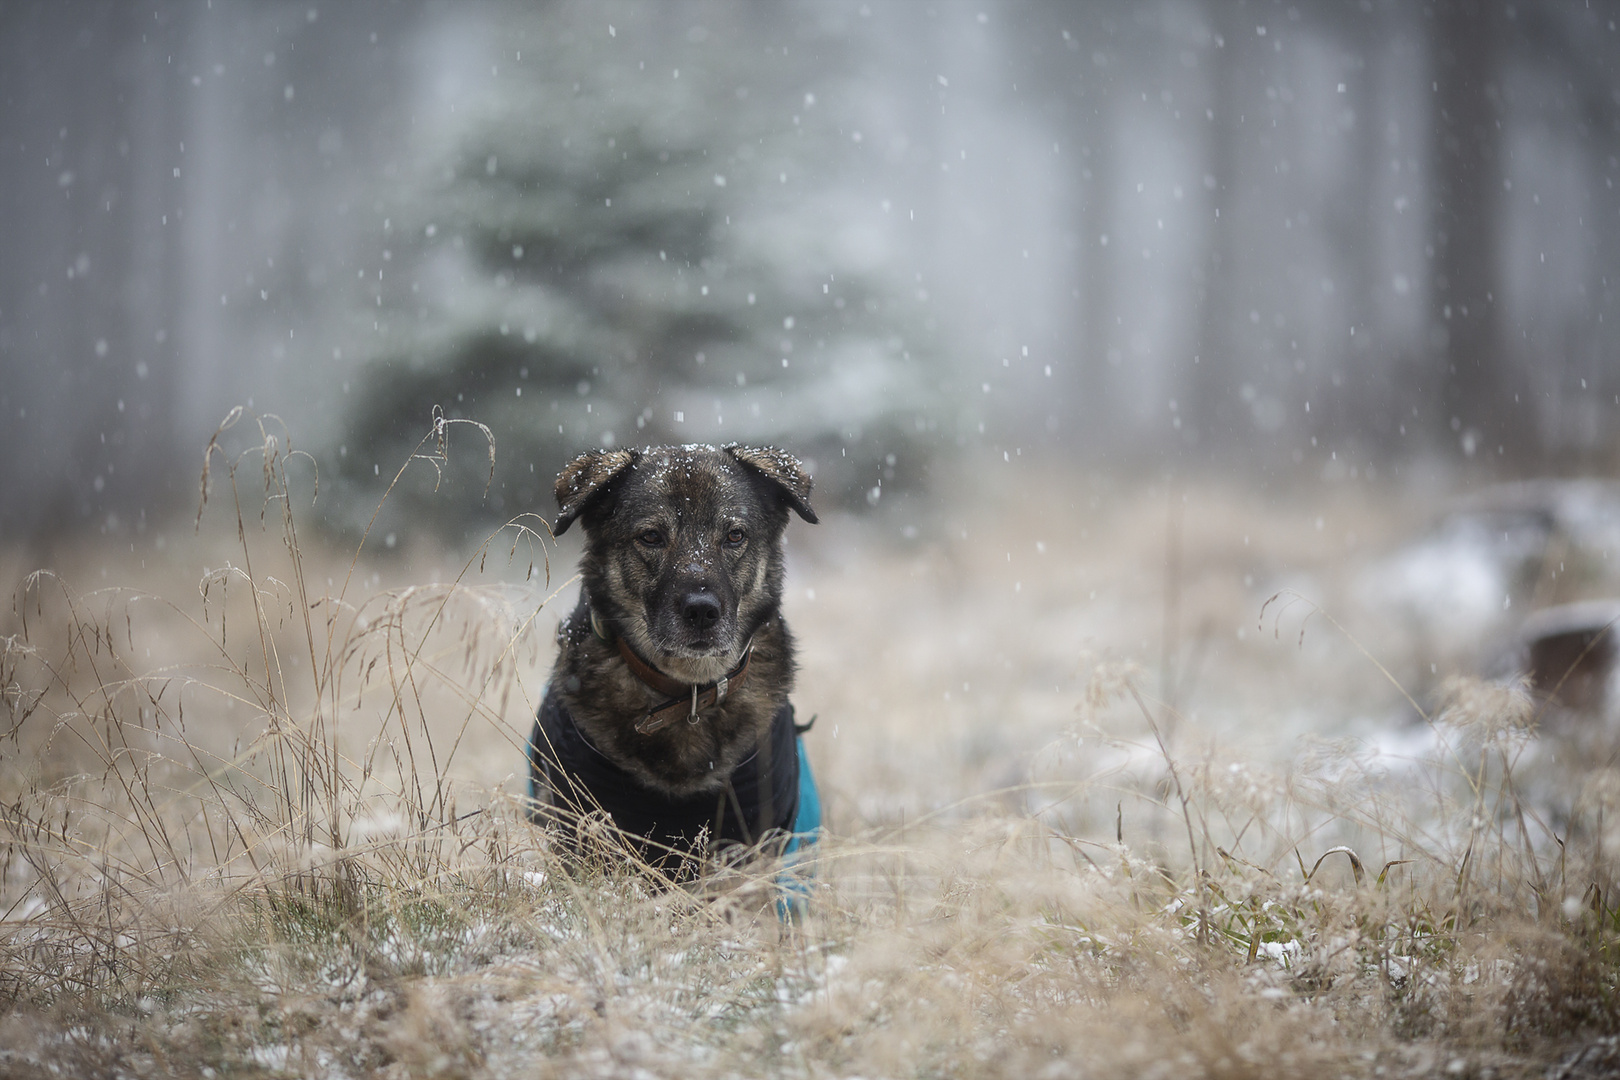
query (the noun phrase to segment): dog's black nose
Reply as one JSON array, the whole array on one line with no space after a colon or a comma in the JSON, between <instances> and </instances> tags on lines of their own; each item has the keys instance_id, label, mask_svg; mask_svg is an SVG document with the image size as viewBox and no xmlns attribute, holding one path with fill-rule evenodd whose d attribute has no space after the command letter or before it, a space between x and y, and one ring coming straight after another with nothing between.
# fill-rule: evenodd
<instances>
[{"instance_id":1,"label":"dog's black nose","mask_svg":"<svg viewBox=\"0 0 1620 1080\"><path fill-rule=\"evenodd\" d=\"M682 610L682 618L689 627L696 630L709 630L720 620L721 610L718 601L711 593L699 591L689 594L685 599Z\"/></svg>"}]
</instances>

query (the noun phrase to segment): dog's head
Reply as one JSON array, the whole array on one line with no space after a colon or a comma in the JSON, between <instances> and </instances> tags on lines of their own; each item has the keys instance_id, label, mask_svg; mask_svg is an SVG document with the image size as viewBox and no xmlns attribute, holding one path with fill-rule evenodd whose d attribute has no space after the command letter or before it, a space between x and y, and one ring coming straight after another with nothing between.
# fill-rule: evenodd
<instances>
[{"instance_id":1,"label":"dog's head","mask_svg":"<svg viewBox=\"0 0 1620 1080\"><path fill-rule=\"evenodd\" d=\"M554 530L559 535L578 519L587 533L581 573L594 610L641 655L677 678L693 682L712 682L734 662L754 632L773 614L779 601L782 576L781 538L791 511L812 524L818 519L808 500L812 482L798 459L776 448L729 445L722 448L690 446L590 452L573 459L558 476L555 491L560 510Z\"/></svg>"}]
</instances>

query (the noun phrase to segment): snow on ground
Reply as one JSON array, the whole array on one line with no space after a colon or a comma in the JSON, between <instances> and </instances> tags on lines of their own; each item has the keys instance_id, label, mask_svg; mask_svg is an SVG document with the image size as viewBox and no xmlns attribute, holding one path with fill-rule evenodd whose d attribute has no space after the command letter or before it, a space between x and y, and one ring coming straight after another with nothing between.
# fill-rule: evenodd
<instances>
[{"instance_id":1,"label":"snow on ground","mask_svg":"<svg viewBox=\"0 0 1620 1080\"><path fill-rule=\"evenodd\" d=\"M1476 684L1447 712L1441 687L1481 665L1478 626L1413 617L1413 602L1445 595L1455 535L1485 561L1488 532L1427 531L1432 507L1388 489L1346 482L1280 491L1229 480L1143 480L1023 461L1002 473L957 476L930 500L887 496L868 514L824 512L820 526L790 525L786 613L801 646L797 707L828 812L827 944L846 918L852 937L828 953L814 943L784 967L769 906L753 926L663 918L659 898L638 894L610 911L573 906L566 876L519 858L501 911L419 905L409 925L391 895L372 955L413 977L375 981L340 936L321 936L305 958L286 942L264 953L246 1010L274 1000L287 1024L244 1044L251 1065L269 1071L398 1061L407 1070L522 1074L561 1045L586 1069L619 1076L672 1065L724 1072L727 1053L797 1055L795 1039L829 1018L871 1017L868 1049L887 1044L894 1003L947 999L975 980L1002 1004L1009 984L990 955L1023 932L1080 934L1061 913L1101 902L1117 871L1129 879L1225 841L1240 866L1225 885L1267 883L1271 904L1289 899L1270 870L1320 862L1311 901L1353 872L1337 844L1354 841L1374 874L1421 843L1455 864L1480 826L1470 813L1412 816L1442 802L1442 768L1463 740L1487 738L1515 757L1531 813L1556 824L1581 794L1565 782L1579 744L1490 727L1523 705L1510 687ZM139 674L186 673L185 738L225 759L264 734L265 711L248 700L270 661L295 723L333 722L350 765L368 762L346 842L385 846L409 826L386 790L414 759L418 776L445 776L444 797L418 795L430 830L523 787L522 743L553 656L552 629L572 604L576 534L535 562L502 538L484 559L412 536L353 567L339 546L302 533L303 577L317 629L341 592L356 627L340 690L316 705L306 686L312 661L295 580L273 533L250 534L258 593L247 592L233 530L210 521L201 533L59 549L50 560ZM1278 923L1279 940L1258 941L1243 969L1264 1003L1295 993L1272 978L1304 962L1306 941ZM962 919L905 919L907 876ZM1121 957L1177 954L1109 934L1105 918L1086 948ZM531 856L541 845L511 814L480 821L492 857L511 829ZM1097 874L1051 873L1041 854L1070 842ZM1182 785L1200 788L1198 842L1173 812ZM873 915L889 863L903 868L887 899L899 926ZM49 648L51 600L34 605L34 644ZM949 935L986 935L951 961ZM1175 909L1164 924L1183 937L1200 932ZM165 1038L191 1040L188 1016L177 1013ZM997 1053L1007 1032L998 1025L974 1052ZM297 1023L329 1033L292 1046ZM1094 862L1083 846L1125 839ZM1620 780L1596 774L1608 807ZM1086 993L1070 980L1050 984L1059 997ZM388 715L404 701L411 734ZM663 1048L649 1032L682 1033ZM0 567L20 578L15 552Z\"/></svg>"}]
</instances>

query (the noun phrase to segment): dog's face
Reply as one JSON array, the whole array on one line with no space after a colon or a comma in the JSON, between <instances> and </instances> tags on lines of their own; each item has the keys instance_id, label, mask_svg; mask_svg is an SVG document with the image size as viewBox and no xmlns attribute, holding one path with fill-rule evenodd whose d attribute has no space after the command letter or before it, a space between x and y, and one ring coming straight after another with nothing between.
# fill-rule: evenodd
<instances>
[{"instance_id":1,"label":"dog's face","mask_svg":"<svg viewBox=\"0 0 1620 1080\"><path fill-rule=\"evenodd\" d=\"M554 532L561 534L578 518L588 534L581 573L594 610L643 657L680 680L698 683L714 681L736 662L751 636L777 608L782 578L781 537L791 510L812 523L817 519L808 502L811 481L795 457L771 448L684 446L586 453L569 463L557 478L556 493L561 512Z\"/></svg>"}]
</instances>

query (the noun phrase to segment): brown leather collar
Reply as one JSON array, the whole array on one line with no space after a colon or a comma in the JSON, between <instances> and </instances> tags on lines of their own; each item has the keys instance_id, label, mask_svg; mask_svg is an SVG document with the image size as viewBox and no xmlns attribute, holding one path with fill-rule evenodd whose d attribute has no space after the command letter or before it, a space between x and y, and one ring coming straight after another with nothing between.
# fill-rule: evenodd
<instances>
[{"instance_id":1,"label":"brown leather collar","mask_svg":"<svg viewBox=\"0 0 1620 1080\"><path fill-rule=\"evenodd\" d=\"M680 716L686 716L694 724L701 712L722 703L746 680L752 656L752 640L746 645L737 666L712 684L690 684L679 681L658 670L635 653L622 636L614 635L610 638L593 608L590 615L592 631L603 641L612 640L630 671L647 686L669 699L661 705L654 706L634 727L637 732L644 735L657 731Z\"/></svg>"}]
</instances>

